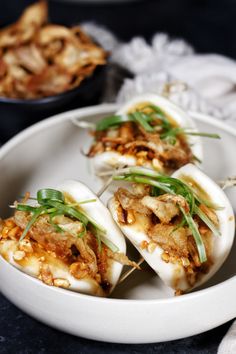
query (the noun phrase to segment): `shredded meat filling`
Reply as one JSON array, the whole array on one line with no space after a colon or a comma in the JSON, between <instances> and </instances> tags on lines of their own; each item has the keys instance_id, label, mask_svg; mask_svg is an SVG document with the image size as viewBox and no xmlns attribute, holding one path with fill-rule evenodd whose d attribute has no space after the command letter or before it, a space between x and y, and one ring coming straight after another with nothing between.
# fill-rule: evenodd
<instances>
[{"instance_id":1,"label":"shredded meat filling","mask_svg":"<svg viewBox=\"0 0 236 354\"><path fill-rule=\"evenodd\" d=\"M132 227L144 230L150 239L150 244L155 244L160 246L163 250L162 259L167 262L179 263L183 265L186 273L186 278L191 286L195 283L200 275L206 273L212 263L211 259L212 247L212 232L208 227L198 216L194 215L193 218L201 235L206 250L207 258L207 262L203 263L200 262L197 247L190 228L185 224L181 224L183 217L180 211L180 207L189 213L189 206L185 198L179 195L165 194L155 197L149 195L149 191L142 188L142 194L136 186L131 192L120 187L115 194L118 222L121 224L129 224L127 216L131 211L136 222L133 223ZM217 227L219 225L219 221L214 210L207 207L201 204L200 208ZM143 217L145 217L145 226L144 224ZM146 247L148 250L148 243Z\"/></svg>"},{"instance_id":2,"label":"shredded meat filling","mask_svg":"<svg viewBox=\"0 0 236 354\"><path fill-rule=\"evenodd\" d=\"M68 233L60 233L56 232L54 227L49 222L49 217L46 215L39 217L37 221L33 225L30 229L29 232L31 238L36 241L44 248L48 251L56 254L59 258L64 259L68 259L72 255L71 248L74 244L76 247L77 239L72 236ZM14 216L14 220L16 224L23 230L25 229L31 217L29 213L17 211Z\"/></svg>"},{"instance_id":3,"label":"shredded meat filling","mask_svg":"<svg viewBox=\"0 0 236 354\"><path fill-rule=\"evenodd\" d=\"M30 239L51 255L60 259L68 265L71 273L76 279L81 279L90 277L94 279L100 284L104 291L108 291L110 287L108 280L108 276L110 271L110 267L113 260L117 261L123 264L136 267L136 263L131 261L123 253L114 253L104 245L100 249L97 240L91 231L87 230L86 234L81 238L76 236L83 229L81 223L64 216L56 216L53 221L63 232L59 232L51 222L48 215L41 215L31 227L27 235L25 240ZM17 238L12 238L18 240L23 231L26 227L31 217L30 213L20 211L16 211L11 221L15 227L22 231L17 234ZM49 273L44 271L41 275L41 279L45 280ZM0 225L0 232L4 227L4 221ZM10 233L6 236L10 238Z\"/></svg>"},{"instance_id":4,"label":"shredded meat filling","mask_svg":"<svg viewBox=\"0 0 236 354\"><path fill-rule=\"evenodd\" d=\"M151 215L151 210L142 203L142 199L141 201L136 195L131 193L125 189L121 188L119 188L115 195L119 201L123 209L126 210L132 209L133 210L146 215Z\"/></svg>"},{"instance_id":5,"label":"shredded meat filling","mask_svg":"<svg viewBox=\"0 0 236 354\"><path fill-rule=\"evenodd\" d=\"M176 169L190 162L193 162L194 158L191 149L184 136L180 135L176 135L176 141L174 145L167 140L160 138L161 128L159 133L157 128L156 133L149 133L139 124L132 122L124 122L116 129L109 129L97 132L94 133L95 141L88 153L89 158L106 151L110 151L112 150L118 152L123 155L132 155L137 157L137 165L151 164L159 170L163 169L167 172L171 172ZM155 127L158 128L158 122L154 122ZM159 161L158 167L155 161Z\"/></svg>"},{"instance_id":6,"label":"shredded meat filling","mask_svg":"<svg viewBox=\"0 0 236 354\"><path fill-rule=\"evenodd\" d=\"M141 203L155 214L159 219L161 223L168 224L171 220L175 216L179 215L179 208L173 203L160 200L160 197L154 197L146 196L141 199Z\"/></svg>"},{"instance_id":7,"label":"shredded meat filling","mask_svg":"<svg viewBox=\"0 0 236 354\"><path fill-rule=\"evenodd\" d=\"M188 236L187 237L188 230L185 229L187 228L181 227L176 229L176 227L171 225L156 224L151 228L150 228L148 232L148 236L154 241L158 243L163 249L164 250L170 253L174 253L177 257L187 257L189 256L188 245L187 246Z\"/></svg>"}]
</instances>

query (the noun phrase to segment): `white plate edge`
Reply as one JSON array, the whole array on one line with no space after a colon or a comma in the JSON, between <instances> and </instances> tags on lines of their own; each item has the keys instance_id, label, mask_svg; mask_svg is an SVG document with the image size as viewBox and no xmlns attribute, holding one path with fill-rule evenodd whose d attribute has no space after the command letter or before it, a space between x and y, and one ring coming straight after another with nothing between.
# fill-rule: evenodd
<instances>
[{"instance_id":1,"label":"white plate edge","mask_svg":"<svg viewBox=\"0 0 236 354\"><path fill-rule=\"evenodd\" d=\"M20 132L7 142L0 148L0 160L16 145L23 141L28 137L44 128L49 127L60 122L66 121L76 117L76 118L81 119L85 115L101 113L107 114L112 111L116 111L119 105L112 103L104 103L98 105L80 108L61 113L45 119L27 128ZM236 280L236 274L230 278L218 284L216 284L206 289L202 289L182 296L164 299L132 299L100 298L92 297L88 295L70 292L70 291L62 289L52 289L58 292L66 293L71 296L82 297L82 298L86 297L94 301L101 301L105 302L107 301L117 303L121 302L136 303L147 303L155 304L153 303L178 302L204 295L205 293L214 292L216 288L220 290L224 285L228 285ZM225 122L221 122L221 121L208 115L202 113L190 111L188 114L199 121L208 123L219 128L236 137L236 129L232 127ZM38 282L38 280L31 277L24 273L25 276L29 277ZM1 260L6 262L1 256Z\"/></svg>"}]
</instances>

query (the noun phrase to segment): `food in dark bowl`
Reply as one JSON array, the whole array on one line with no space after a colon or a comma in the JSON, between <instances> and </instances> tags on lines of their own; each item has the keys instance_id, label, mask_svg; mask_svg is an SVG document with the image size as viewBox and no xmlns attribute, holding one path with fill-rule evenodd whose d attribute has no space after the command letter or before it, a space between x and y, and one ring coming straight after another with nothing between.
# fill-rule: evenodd
<instances>
[{"instance_id":1,"label":"food in dark bowl","mask_svg":"<svg viewBox=\"0 0 236 354\"><path fill-rule=\"evenodd\" d=\"M47 2L41 1L32 5L25 10L17 22L0 31L0 95L4 97L26 99L33 99L51 96L67 91L79 86L84 79L92 75L97 66L106 64L107 53L100 47L93 42L82 30L79 26L69 28L59 25L47 24L48 13Z\"/></svg>"},{"instance_id":2,"label":"food in dark bowl","mask_svg":"<svg viewBox=\"0 0 236 354\"><path fill-rule=\"evenodd\" d=\"M96 104L100 98L106 75L107 52L95 43L77 26L70 28L48 23L48 7L46 1L40 1L25 9L18 21L0 31L0 104L1 108L0 143L3 143L19 131L34 123L51 115L89 104Z\"/></svg>"}]
</instances>

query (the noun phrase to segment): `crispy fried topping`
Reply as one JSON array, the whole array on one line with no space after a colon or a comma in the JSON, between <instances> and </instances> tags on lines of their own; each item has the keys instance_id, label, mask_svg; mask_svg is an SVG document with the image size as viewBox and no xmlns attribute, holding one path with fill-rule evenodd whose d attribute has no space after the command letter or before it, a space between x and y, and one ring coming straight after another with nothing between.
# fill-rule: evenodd
<instances>
[{"instance_id":1,"label":"crispy fried topping","mask_svg":"<svg viewBox=\"0 0 236 354\"><path fill-rule=\"evenodd\" d=\"M173 251L174 254L179 257L188 257L189 251L188 253L188 249L187 240L188 240L186 228L182 227L178 228L175 231L175 226L162 224L156 224L148 231L148 235L151 239L159 244L165 251L169 252Z\"/></svg>"},{"instance_id":2,"label":"crispy fried topping","mask_svg":"<svg viewBox=\"0 0 236 354\"><path fill-rule=\"evenodd\" d=\"M152 211L160 220L162 223L167 224L171 221L172 218L178 215L179 215L179 209L175 204L171 202L167 202L164 200L160 200L160 197L154 197L146 196L141 199L141 203L146 207Z\"/></svg>"},{"instance_id":3,"label":"crispy fried topping","mask_svg":"<svg viewBox=\"0 0 236 354\"><path fill-rule=\"evenodd\" d=\"M66 288L70 286L68 280L59 278L53 279L52 270L51 266L55 267L58 261L59 263L66 266L72 276L78 279L91 279L99 284L103 291L108 293L111 287L109 281L112 264L116 261L126 265L136 266L136 263L131 261L122 253L114 253L103 244L100 248L97 239L89 229L83 237L77 237L83 229L81 223L63 215L58 215L53 218L53 224L48 215L41 215L32 226L25 238L21 242L19 240L31 217L30 212L16 211L13 217L5 220L0 220L0 238L1 242L17 241L13 257L15 261L23 266L27 265L27 257L36 257L40 265L40 269L38 278L48 285L53 285ZM60 232L55 226L59 226Z\"/></svg>"},{"instance_id":4,"label":"crispy fried topping","mask_svg":"<svg viewBox=\"0 0 236 354\"><path fill-rule=\"evenodd\" d=\"M0 95L12 98L17 98L32 99L50 96L72 89L80 85L82 81L93 73L97 65L105 65L107 55L103 49L98 46L77 26L71 29L63 26L51 24L46 24L48 20L48 9L46 1L40 1L27 8L17 22L0 31Z\"/></svg>"},{"instance_id":5,"label":"crispy fried topping","mask_svg":"<svg viewBox=\"0 0 236 354\"><path fill-rule=\"evenodd\" d=\"M183 221L180 211L180 207L184 209L187 214L189 211L189 206L185 198L179 195L174 195L166 193L156 197L150 195L150 191L142 186L141 191L135 184L132 192L120 187L115 194L115 199L118 222L126 225L130 224L127 217L128 213L132 212L133 221L131 226L134 230L141 230L149 236L150 241L141 241L140 248L152 253L158 245L163 249L162 260L167 263L177 263L183 266L186 274L186 279L192 287L200 276L208 271L212 262L211 258L212 250L212 233L208 226L196 215L192 216L195 222L201 235L206 250L207 258L207 262L203 263L200 262L197 247L190 228ZM211 209L201 204L200 208L216 226L220 225L217 216L213 209ZM145 224L143 218L143 217L145 217Z\"/></svg>"},{"instance_id":6,"label":"crispy fried topping","mask_svg":"<svg viewBox=\"0 0 236 354\"><path fill-rule=\"evenodd\" d=\"M108 253L111 258L115 260L124 265L131 266L131 267L135 267L136 269L140 269L139 265L135 262L134 261L130 261L128 257L125 254L121 253L115 253L111 252L108 248Z\"/></svg>"},{"instance_id":7,"label":"crispy fried topping","mask_svg":"<svg viewBox=\"0 0 236 354\"><path fill-rule=\"evenodd\" d=\"M115 151L123 155L131 155L137 157L137 165L151 166L155 169L161 172L165 172L169 173L194 160L194 158L190 147L183 135L176 136L175 143L174 145L167 140L161 138L161 126L159 131L157 130L153 133L149 133L139 124L132 122L125 122L120 124L116 130L115 128L95 132L95 140L88 153L88 157L93 157L106 151Z\"/></svg>"},{"instance_id":8,"label":"crispy fried topping","mask_svg":"<svg viewBox=\"0 0 236 354\"><path fill-rule=\"evenodd\" d=\"M140 213L147 215L151 215L151 213L150 209L143 204L139 197L138 197L134 194L130 193L128 190L121 188L119 188L115 194L116 199L117 198L121 205L124 210L128 210L131 209Z\"/></svg>"}]
</instances>

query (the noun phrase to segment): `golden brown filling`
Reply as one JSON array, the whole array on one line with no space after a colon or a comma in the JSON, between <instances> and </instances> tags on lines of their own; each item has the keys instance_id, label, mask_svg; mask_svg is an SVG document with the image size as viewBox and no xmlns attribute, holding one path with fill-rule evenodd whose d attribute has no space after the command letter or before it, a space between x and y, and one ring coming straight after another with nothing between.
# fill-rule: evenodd
<instances>
[{"instance_id":1,"label":"golden brown filling","mask_svg":"<svg viewBox=\"0 0 236 354\"><path fill-rule=\"evenodd\" d=\"M124 254L118 253L114 253L103 244L100 249L96 238L89 229L83 237L73 237L73 231L78 233L81 225L75 221L65 216L57 216L53 221L68 231L61 232L57 232L54 227L50 222L48 214L40 216L30 229L26 237L21 242L19 240L31 217L29 213L20 211L16 211L13 217L0 222L0 246L3 246L5 241L12 240L17 242L17 248L14 253L13 257L16 262L23 267L27 266L28 256L35 256L42 264L38 278L47 284L65 287L66 279L54 279L50 270L50 264L54 263L58 260L69 269L70 274L77 279L93 279L103 289L104 293L108 294L111 287L109 281L112 262L115 260L123 264L134 265ZM8 255L4 253L4 247L0 248L2 256L8 260Z\"/></svg>"},{"instance_id":2,"label":"golden brown filling","mask_svg":"<svg viewBox=\"0 0 236 354\"><path fill-rule=\"evenodd\" d=\"M175 170L186 164L194 161L194 157L189 145L184 135L182 134L177 134L174 139L174 144L172 139L163 139L162 136L163 131L160 119L155 119L149 124L155 127L155 132L149 132L143 128L143 126L134 122L127 122L123 123L117 128L103 130L94 132L95 141L88 153L88 157L93 157L98 154L109 151L116 151L123 155L129 155L137 157L137 165L142 166L151 166L155 169L170 173ZM177 127L176 123L168 117L168 119L173 127Z\"/></svg>"},{"instance_id":3,"label":"golden brown filling","mask_svg":"<svg viewBox=\"0 0 236 354\"><path fill-rule=\"evenodd\" d=\"M117 209L118 222L122 225L132 225L134 230L141 231L148 235L150 242L145 241L141 242L140 247L152 253L158 245L163 249L162 257L163 261L167 262L178 263L183 266L186 274L186 278L191 288L201 276L203 274L207 273L212 263L212 232L204 222L195 214L193 217L203 241L206 251L207 261L203 263L200 262L197 247L191 231L187 225L182 223L182 216L179 205L187 212L189 207L186 201L183 197L169 194L165 194L155 197L150 196L150 192L149 187L139 185L135 185L132 192L120 187L115 194ZM213 210L201 204L200 208L217 227L219 223L217 216Z\"/></svg>"},{"instance_id":4,"label":"golden brown filling","mask_svg":"<svg viewBox=\"0 0 236 354\"><path fill-rule=\"evenodd\" d=\"M80 27L76 26L70 29L66 27L52 24L48 24L48 7L46 1L40 1L25 9L25 10L17 22L5 28L0 31L0 95L11 98L30 99L34 99L58 94L79 86L84 79L92 74L97 66L106 64L107 53L102 48L97 45L84 33Z\"/></svg>"}]
</instances>

